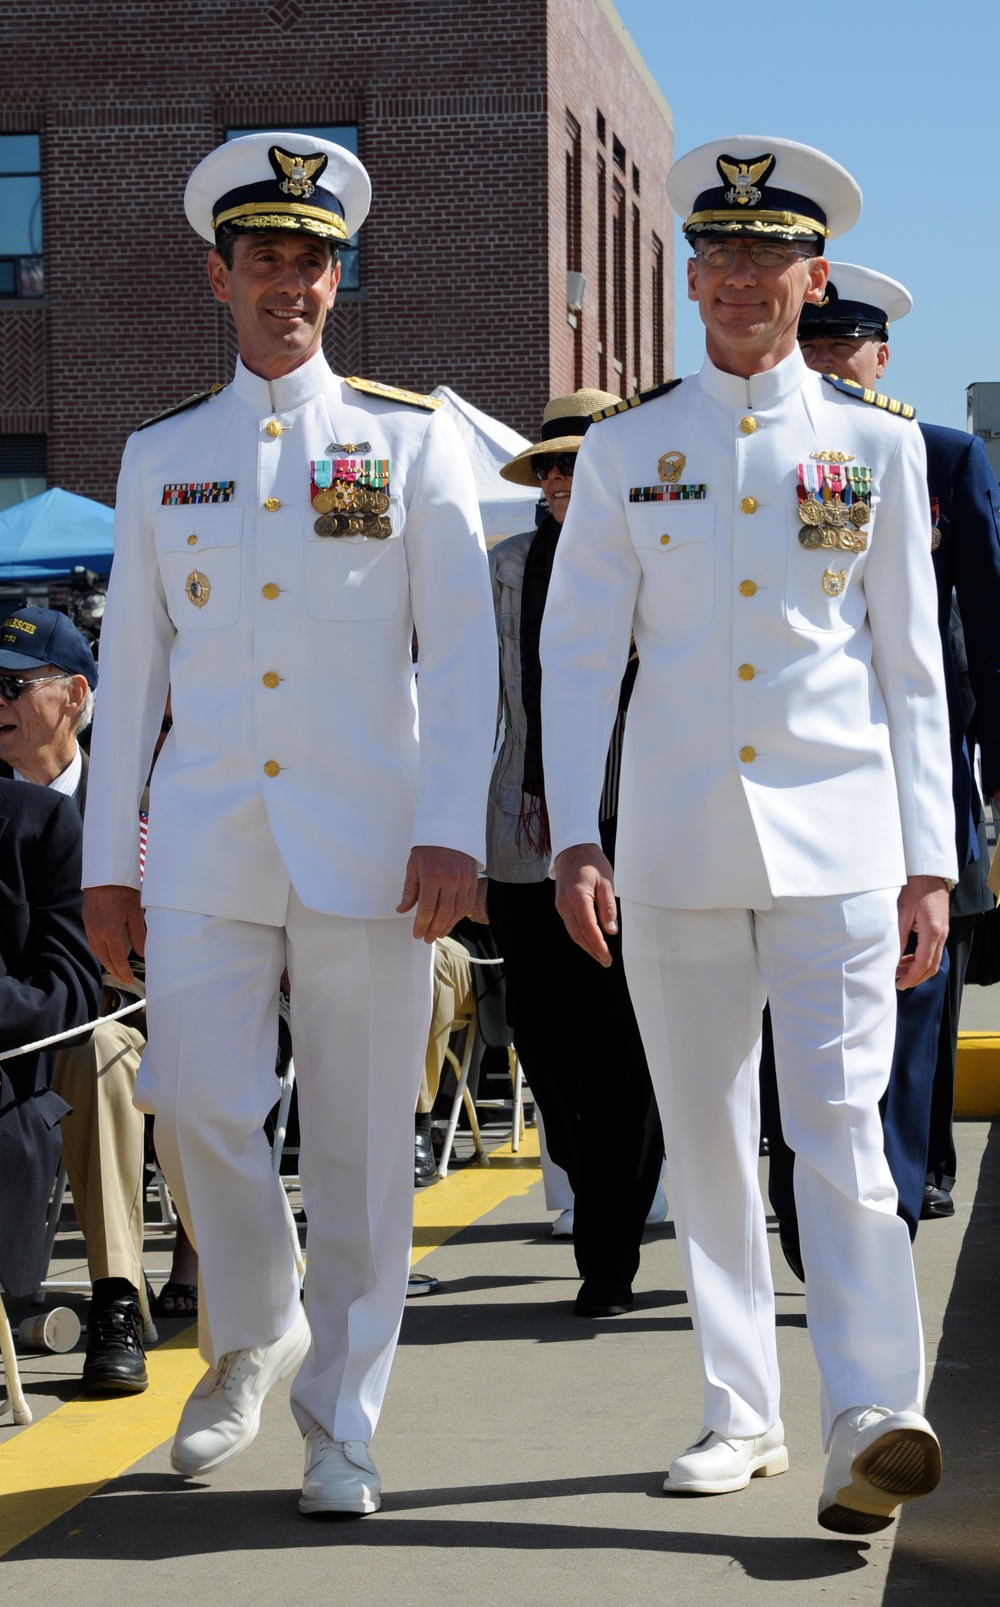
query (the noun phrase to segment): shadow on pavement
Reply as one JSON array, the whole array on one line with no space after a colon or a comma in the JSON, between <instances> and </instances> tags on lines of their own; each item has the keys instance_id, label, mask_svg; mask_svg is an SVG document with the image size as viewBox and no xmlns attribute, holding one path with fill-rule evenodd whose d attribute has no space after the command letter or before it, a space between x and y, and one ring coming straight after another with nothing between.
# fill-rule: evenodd
<instances>
[{"instance_id":1,"label":"shadow on pavement","mask_svg":"<svg viewBox=\"0 0 1000 1607\"><path fill-rule=\"evenodd\" d=\"M913 1591L906 1600L970 1607L997 1602L1000 1589L1000 1530L997 1525L998 1421L997 1367L1000 1356L1000 1252L998 1225L1000 1198L1000 1124L993 1123L983 1157L976 1197L964 1238L945 1317L937 1362L928 1396L927 1414L942 1442L944 1469L942 1483L933 1496L904 1510L887 1580L885 1601L896 1601L896 1592Z\"/></svg>"},{"instance_id":2,"label":"shadow on pavement","mask_svg":"<svg viewBox=\"0 0 1000 1607\"><path fill-rule=\"evenodd\" d=\"M599 1550L729 1558L751 1578L770 1581L814 1580L842 1575L866 1567L869 1546L864 1541L745 1536L579 1524L578 1497L658 1492L662 1473L638 1473L506 1485L393 1492L377 1518L306 1521L296 1511L296 1493L287 1490L216 1492L168 1475L128 1475L71 1515L73 1560L155 1561L194 1556L343 1547L553 1551ZM488 1506L537 1498L574 1500L572 1522L484 1521L463 1516L413 1517L401 1514L438 1507ZM55 1524L10 1555L21 1560L62 1559L68 1554L63 1524ZM155 1520L148 1503L156 1501Z\"/></svg>"}]
</instances>

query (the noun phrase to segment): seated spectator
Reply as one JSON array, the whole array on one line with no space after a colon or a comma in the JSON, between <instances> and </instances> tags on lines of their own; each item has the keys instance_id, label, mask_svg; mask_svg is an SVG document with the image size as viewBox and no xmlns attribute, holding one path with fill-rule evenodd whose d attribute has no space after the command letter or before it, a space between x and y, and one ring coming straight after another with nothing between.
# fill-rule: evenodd
<instances>
[{"instance_id":1,"label":"seated spectator","mask_svg":"<svg viewBox=\"0 0 1000 1607\"><path fill-rule=\"evenodd\" d=\"M0 1053L15 1049L86 1022L96 1015L101 990L100 969L90 952L82 923L80 819L70 800L53 791L0 778ZM59 1158L59 1121L68 1106L51 1087L57 1051L48 1049L0 1061L0 1284L17 1298L31 1294L44 1275L46 1209Z\"/></svg>"},{"instance_id":2,"label":"seated spectator","mask_svg":"<svg viewBox=\"0 0 1000 1607\"><path fill-rule=\"evenodd\" d=\"M100 1025L83 1042L61 1050L56 1057L51 1088L67 1105L62 1121L62 1150L77 1217L85 1239L92 1290L83 1386L104 1393L136 1393L148 1387L138 1298L143 1234L144 1118L131 1104L135 1079L145 1040L133 1016ZM91 720L98 672L88 641L64 614L32 606L8 617L0 627L0 775L34 783L72 799L82 817L86 799L88 759L77 739ZM120 989L113 995L106 991L104 1005L129 1002Z\"/></svg>"}]
</instances>

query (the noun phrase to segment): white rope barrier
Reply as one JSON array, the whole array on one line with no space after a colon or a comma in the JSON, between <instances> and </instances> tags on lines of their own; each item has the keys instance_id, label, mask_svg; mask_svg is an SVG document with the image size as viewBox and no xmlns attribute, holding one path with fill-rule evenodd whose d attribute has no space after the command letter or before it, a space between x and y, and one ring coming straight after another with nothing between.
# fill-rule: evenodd
<instances>
[{"instance_id":1,"label":"white rope barrier","mask_svg":"<svg viewBox=\"0 0 1000 1607\"><path fill-rule=\"evenodd\" d=\"M0 1053L0 1062L23 1055L39 1051L92 1031L99 1025L116 1020L142 1009L146 1002L144 998L128 1004L112 1014L98 1018L92 1021L26 1045Z\"/></svg>"}]
</instances>

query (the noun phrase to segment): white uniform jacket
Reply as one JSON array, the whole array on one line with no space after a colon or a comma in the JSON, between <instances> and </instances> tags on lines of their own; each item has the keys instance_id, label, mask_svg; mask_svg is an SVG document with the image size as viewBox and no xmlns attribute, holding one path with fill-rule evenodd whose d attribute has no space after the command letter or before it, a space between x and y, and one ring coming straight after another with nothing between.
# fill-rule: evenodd
<instances>
[{"instance_id":1,"label":"white uniform jacket","mask_svg":"<svg viewBox=\"0 0 1000 1607\"><path fill-rule=\"evenodd\" d=\"M114 563L101 646L101 680L93 744L84 885L139 885L135 816L170 684L174 723L153 773L144 896L146 904L281 925L291 883L304 903L321 912L365 918L388 917L399 901L408 851L413 844L438 845L484 860L484 825L497 692L496 650L489 579L471 469L457 433L441 413L359 392L332 374L321 353L270 384L238 364L234 382L211 399L133 434L126 446L118 489ZM310 497L311 460L340 458L352 443L357 457L389 459L390 538L319 536ZM231 501L171 504L167 487L231 482ZM410 658L413 628L419 638L419 699Z\"/></svg>"},{"instance_id":2,"label":"white uniform jacket","mask_svg":"<svg viewBox=\"0 0 1000 1607\"><path fill-rule=\"evenodd\" d=\"M625 732L616 863L617 892L628 900L674 908L769 907L772 897L837 895L898 885L910 874L956 875L948 729L936 609L924 451L917 425L845 395L808 370L797 349L775 369L747 380L719 371L710 361L673 391L594 425L578 453L571 507L558 546L542 631L544 768L554 854L575 843L598 842L597 809L618 690L633 630L641 663ZM865 551L807 549L799 541L798 468L823 453L841 453L871 471L871 514ZM664 466L684 500L630 500L630 490L665 486L657 467L666 454L680 454Z\"/></svg>"}]
</instances>

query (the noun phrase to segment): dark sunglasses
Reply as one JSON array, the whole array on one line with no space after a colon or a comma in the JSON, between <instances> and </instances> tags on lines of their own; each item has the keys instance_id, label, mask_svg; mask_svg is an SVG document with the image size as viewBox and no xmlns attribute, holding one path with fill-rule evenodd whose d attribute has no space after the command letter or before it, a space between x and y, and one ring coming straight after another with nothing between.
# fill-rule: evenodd
<instances>
[{"instance_id":1,"label":"dark sunglasses","mask_svg":"<svg viewBox=\"0 0 1000 1607\"><path fill-rule=\"evenodd\" d=\"M66 672L52 675L30 678L24 678L9 674L0 672L0 695L8 703L18 700L25 691L29 691L34 687L50 682L70 678Z\"/></svg>"},{"instance_id":2,"label":"dark sunglasses","mask_svg":"<svg viewBox=\"0 0 1000 1607\"><path fill-rule=\"evenodd\" d=\"M542 454L535 456L532 460L532 471L535 477L539 482L543 482L554 468L561 476L572 477L575 467L576 453L561 453L557 455L548 455Z\"/></svg>"}]
</instances>

